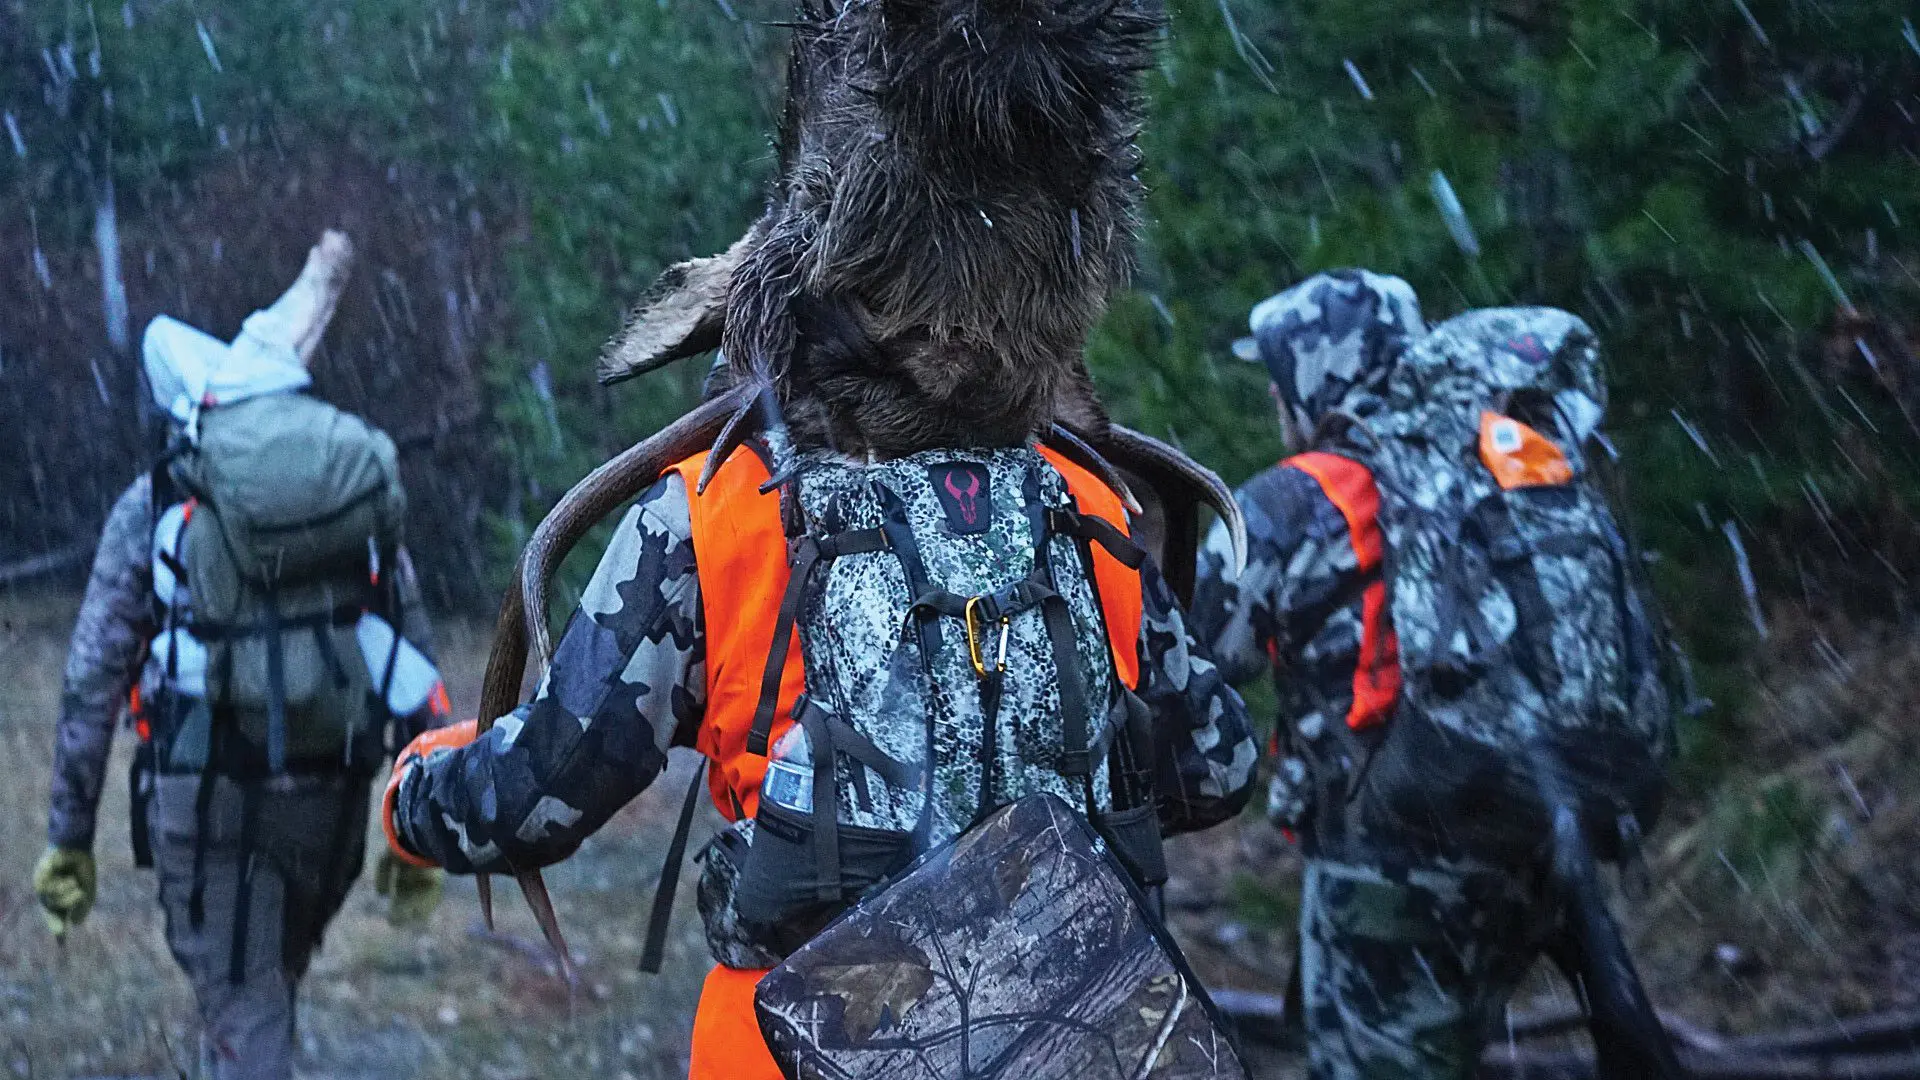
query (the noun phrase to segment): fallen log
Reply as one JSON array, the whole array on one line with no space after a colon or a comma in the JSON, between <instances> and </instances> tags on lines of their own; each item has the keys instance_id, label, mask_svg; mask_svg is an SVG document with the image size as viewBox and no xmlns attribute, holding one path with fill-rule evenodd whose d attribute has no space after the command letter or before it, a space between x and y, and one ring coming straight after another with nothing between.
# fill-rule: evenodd
<instances>
[{"instance_id":1,"label":"fallen log","mask_svg":"<svg viewBox=\"0 0 1920 1080\"><path fill-rule=\"evenodd\" d=\"M1913 1080L1920 1075L1920 1052L1844 1054L1767 1058L1712 1055L1689 1050L1681 1052L1682 1063L1693 1080ZM1600 1077L1590 1054L1568 1051L1537 1051L1504 1047L1493 1048L1483 1060L1479 1073L1481 1080L1620 1080Z\"/></svg>"},{"instance_id":2,"label":"fallen log","mask_svg":"<svg viewBox=\"0 0 1920 1080\"><path fill-rule=\"evenodd\" d=\"M1910 1080L1920 1077L1920 1010L1906 1010L1851 1018L1820 1027L1734 1036L1722 1036L1664 1009L1660 1021L1679 1046L1688 1071L1698 1080ZM1594 1059L1586 1052L1525 1049L1518 1044L1583 1032L1588 1018L1575 1008L1514 1016L1504 1033L1505 1039L1489 1049L1481 1071L1486 1080L1590 1080L1597 1077ZM1216 1005L1246 1040L1284 1048L1298 1045L1286 1018L1282 996L1243 990L1220 990L1212 993Z\"/></svg>"},{"instance_id":3,"label":"fallen log","mask_svg":"<svg viewBox=\"0 0 1920 1080\"><path fill-rule=\"evenodd\" d=\"M8 585L72 568L85 562L92 555L92 545L83 543L0 565L0 586Z\"/></svg>"}]
</instances>

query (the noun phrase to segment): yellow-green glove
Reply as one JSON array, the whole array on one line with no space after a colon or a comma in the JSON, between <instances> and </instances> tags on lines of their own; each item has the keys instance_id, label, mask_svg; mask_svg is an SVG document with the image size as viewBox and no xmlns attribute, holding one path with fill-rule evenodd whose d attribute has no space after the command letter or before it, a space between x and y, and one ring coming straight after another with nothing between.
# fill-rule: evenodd
<instances>
[{"instance_id":1,"label":"yellow-green glove","mask_svg":"<svg viewBox=\"0 0 1920 1080\"><path fill-rule=\"evenodd\" d=\"M43 918L50 932L62 939L71 928L82 923L94 905L97 893L97 876L95 860L91 852L54 846L47 849L36 866L33 877L33 887L43 909Z\"/></svg>"},{"instance_id":2,"label":"yellow-green glove","mask_svg":"<svg viewBox=\"0 0 1920 1080\"><path fill-rule=\"evenodd\" d=\"M378 895L390 898L388 921L395 926L419 925L426 922L438 906L442 897L443 870L421 867L406 864L389 851L381 854L376 866L375 887Z\"/></svg>"}]
</instances>

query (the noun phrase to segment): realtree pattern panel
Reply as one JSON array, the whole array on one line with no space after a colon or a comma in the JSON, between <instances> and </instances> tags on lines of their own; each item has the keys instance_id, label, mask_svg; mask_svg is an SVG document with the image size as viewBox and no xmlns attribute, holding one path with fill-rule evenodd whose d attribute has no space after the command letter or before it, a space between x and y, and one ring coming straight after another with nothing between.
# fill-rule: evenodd
<instances>
[{"instance_id":1,"label":"realtree pattern panel","mask_svg":"<svg viewBox=\"0 0 1920 1080\"><path fill-rule=\"evenodd\" d=\"M1031 1080L1205 1080L1248 1075L1214 1020L1211 1003L1140 907L1121 870L1083 820L1057 798L1038 794L1004 808L949 845L937 849L895 884L864 901L762 980L756 998L762 1031L788 1076L850 1080L967 1077Z\"/></svg>"}]
</instances>

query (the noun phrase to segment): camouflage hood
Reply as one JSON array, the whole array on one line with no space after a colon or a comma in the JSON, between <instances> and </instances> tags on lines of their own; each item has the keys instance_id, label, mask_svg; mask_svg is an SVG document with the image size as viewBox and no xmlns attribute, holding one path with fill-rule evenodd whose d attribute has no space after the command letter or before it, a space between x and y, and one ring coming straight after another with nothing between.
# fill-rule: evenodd
<instances>
[{"instance_id":1,"label":"camouflage hood","mask_svg":"<svg viewBox=\"0 0 1920 1080\"><path fill-rule=\"evenodd\" d=\"M1357 268L1320 273L1258 304L1248 318L1254 336L1235 343L1237 357L1263 362L1300 432L1309 434L1326 415L1347 406L1356 393L1379 393L1404 349L1427 332L1417 297L1405 280Z\"/></svg>"}]
</instances>

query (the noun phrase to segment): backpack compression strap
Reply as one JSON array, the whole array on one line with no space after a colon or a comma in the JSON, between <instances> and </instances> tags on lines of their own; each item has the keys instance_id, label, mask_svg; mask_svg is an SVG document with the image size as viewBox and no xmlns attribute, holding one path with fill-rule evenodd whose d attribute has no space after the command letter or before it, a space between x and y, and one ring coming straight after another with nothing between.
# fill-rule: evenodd
<instances>
[{"instance_id":1,"label":"backpack compression strap","mask_svg":"<svg viewBox=\"0 0 1920 1080\"><path fill-rule=\"evenodd\" d=\"M1389 622L1388 593L1384 572L1384 536L1378 520L1380 497L1375 481L1365 466L1348 458L1324 452L1310 452L1287 459L1283 464L1311 477L1344 518L1362 582L1362 629L1359 653L1352 681L1353 698L1346 719L1349 730L1364 730L1385 722L1398 698L1401 685L1397 638Z\"/></svg>"}]
</instances>

